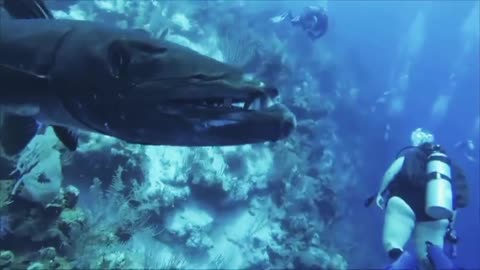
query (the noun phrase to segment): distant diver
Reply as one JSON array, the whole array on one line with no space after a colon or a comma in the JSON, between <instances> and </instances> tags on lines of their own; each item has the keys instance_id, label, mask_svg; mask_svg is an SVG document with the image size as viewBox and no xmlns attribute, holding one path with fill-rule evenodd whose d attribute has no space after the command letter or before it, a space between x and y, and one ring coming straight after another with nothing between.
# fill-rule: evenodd
<instances>
[{"instance_id":1,"label":"distant diver","mask_svg":"<svg viewBox=\"0 0 480 270\"><path fill-rule=\"evenodd\" d=\"M465 176L460 168L450 160L446 153L439 145L434 144L434 135L420 128L413 131L411 136L412 146L405 147L398 153L397 158L386 171L379 192L367 200L366 206L375 201L378 207L385 210L385 219L383 231L383 244L389 256L394 262L385 269L417 269L417 265L422 269L428 269L432 266L436 269L458 269L452 262L451 257L455 256L456 251L454 247L447 252L446 246L455 246L457 240L454 225L457 209L466 207L468 203L468 189ZM414 230L414 242L419 263L414 256L403 250Z\"/></svg>"},{"instance_id":2,"label":"distant diver","mask_svg":"<svg viewBox=\"0 0 480 270\"><path fill-rule=\"evenodd\" d=\"M478 154L478 149L477 151L474 142L471 140L464 140L466 141L461 141L456 143L455 146L456 149L462 152L465 157L471 162L477 162L477 159L475 158L475 154Z\"/></svg>"},{"instance_id":3,"label":"distant diver","mask_svg":"<svg viewBox=\"0 0 480 270\"><path fill-rule=\"evenodd\" d=\"M77 149L76 129L112 136L130 143L151 145L202 146L236 145L274 141L287 137L295 127L295 117L284 105L272 103L273 98L279 93L274 88L249 78L240 70L172 42L153 38L146 31L126 30L95 22L68 20L55 20L42 0L2 0L0 6L12 16L0 16L0 84L0 112L5 113L0 133L1 143L5 154L12 155L19 153L35 135L40 124L53 126L56 135L69 150Z\"/></svg>"},{"instance_id":4,"label":"distant diver","mask_svg":"<svg viewBox=\"0 0 480 270\"><path fill-rule=\"evenodd\" d=\"M310 39L315 40L323 36L327 32L328 26L328 17L326 11L323 7L315 6L309 6L304 9L302 14L298 16L293 16L291 11L285 13L281 15L271 18L271 22L278 23L288 19L293 26L301 27L303 31L305 31Z\"/></svg>"}]
</instances>

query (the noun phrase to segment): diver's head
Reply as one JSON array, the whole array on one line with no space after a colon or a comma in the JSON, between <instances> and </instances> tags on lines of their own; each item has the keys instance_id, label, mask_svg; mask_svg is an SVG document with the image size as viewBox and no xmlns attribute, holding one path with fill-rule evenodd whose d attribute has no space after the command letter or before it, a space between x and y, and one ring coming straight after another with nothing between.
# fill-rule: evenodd
<instances>
[{"instance_id":1,"label":"diver's head","mask_svg":"<svg viewBox=\"0 0 480 270\"><path fill-rule=\"evenodd\" d=\"M434 135L428 131L424 129L420 128L416 128L411 134L411 142L413 146L419 146L425 143L433 143L434 141Z\"/></svg>"}]
</instances>

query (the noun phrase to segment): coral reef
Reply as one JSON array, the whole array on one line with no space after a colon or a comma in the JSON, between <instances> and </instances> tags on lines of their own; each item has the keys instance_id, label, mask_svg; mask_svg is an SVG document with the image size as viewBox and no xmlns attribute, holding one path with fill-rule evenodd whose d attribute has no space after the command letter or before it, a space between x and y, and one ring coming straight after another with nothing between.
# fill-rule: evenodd
<instances>
[{"instance_id":1,"label":"coral reef","mask_svg":"<svg viewBox=\"0 0 480 270\"><path fill-rule=\"evenodd\" d=\"M84 222L83 213L81 209L76 207L76 203L80 192L74 186L68 186L60 191L59 193L52 201L45 205L35 202L29 201L19 196L11 193L14 187L14 180L2 180L2 183L7 183L11 182L9 186L3 184L4 188L0 190L1 196L10 198L0 205L2 236L2 241L0 241L0 264L4 267L12 269L69 269L70 265L66 258L68 249L75 240L71 238L70 231L73 226L82 226Z\"/></svg>"}]
</instances>

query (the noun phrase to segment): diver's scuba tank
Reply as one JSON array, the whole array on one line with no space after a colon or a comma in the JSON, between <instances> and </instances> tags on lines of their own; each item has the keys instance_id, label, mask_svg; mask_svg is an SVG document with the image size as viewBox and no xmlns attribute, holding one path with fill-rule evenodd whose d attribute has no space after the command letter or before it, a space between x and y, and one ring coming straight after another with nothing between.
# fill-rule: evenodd
<instances>
[{"instance_id":1,"label":"diver's scuba tank","mask_svg":"<svg viewBox=\"0 0 480 270\"><path fill-rule=\"evenodd\" d=\"M426 167L427 174L426 201L425 210L428 215L436 219L447 219L452 217L453 213L453 195L452 188L450 160L446 154L441 149L439 145L432 145L431 153L428 157Z\"/></svg>"}]
</instances>

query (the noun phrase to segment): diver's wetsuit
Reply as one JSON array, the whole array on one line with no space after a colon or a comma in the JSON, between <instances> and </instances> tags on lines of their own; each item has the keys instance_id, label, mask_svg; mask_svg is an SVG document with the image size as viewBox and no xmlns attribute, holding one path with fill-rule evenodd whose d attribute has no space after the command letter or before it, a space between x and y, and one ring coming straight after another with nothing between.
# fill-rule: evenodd
<instances>
[{"instance_id":1,"label":"diver's wetsuit","mask_svg":"<svg viewBox=\"0 0 480 270\"><path fill-rule=\"evenodd\" d=\"M400 171L395 177L388 187L389 193L389 197L396 196L404 200L411 208L415 214L417 222L431 221L436 220L428 215L425 210L427 176L426 173L426 168L428 153L423 147L415 147L405 150L402 154L405 158L403 165ZM468 197L468 192L465 177L459 167L452 163L451 167L452 173L452 186L455 197L454 200L455 203L454 208L462 208L467 205Z\"/></svg>"}]
</instances>

